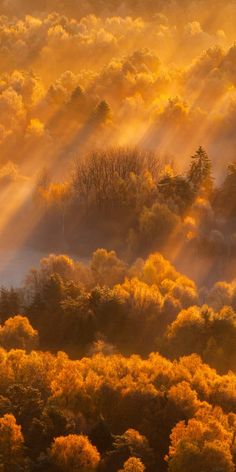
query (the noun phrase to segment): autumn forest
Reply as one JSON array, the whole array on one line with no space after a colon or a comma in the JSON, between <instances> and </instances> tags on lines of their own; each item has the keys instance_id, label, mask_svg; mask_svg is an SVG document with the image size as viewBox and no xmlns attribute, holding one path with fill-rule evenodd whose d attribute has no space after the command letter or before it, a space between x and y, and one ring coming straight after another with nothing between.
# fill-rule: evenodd
<instances>
[{"instance_id":1,"label":"autumn forest","mask_svg":"<svg viewBox=\"0 0 236 472\"><path fill-rule=\"evenodd\" d=\"M4 0L0 0L0 398L0 472L234 472L236 468L236 94L236 0Z\"/></svg>"}]
</instances>

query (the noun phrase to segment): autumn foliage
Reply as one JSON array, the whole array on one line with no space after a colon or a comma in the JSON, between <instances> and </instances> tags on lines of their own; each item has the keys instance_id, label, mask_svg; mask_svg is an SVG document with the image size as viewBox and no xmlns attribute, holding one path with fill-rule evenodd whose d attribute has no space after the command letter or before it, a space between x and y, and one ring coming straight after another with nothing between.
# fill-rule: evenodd
<instances>
[{"instance_id":1,"label":"autumn foliage","mask_svg":"<svg viewBox=\"0 0 236 472\"><path fill-rule=\"evenodd\" d=\"M236 86L235 0L0 0L0 354L0 472L234 472L236 468L236 164L235 158Z\"/></svg>"}]
</instances>

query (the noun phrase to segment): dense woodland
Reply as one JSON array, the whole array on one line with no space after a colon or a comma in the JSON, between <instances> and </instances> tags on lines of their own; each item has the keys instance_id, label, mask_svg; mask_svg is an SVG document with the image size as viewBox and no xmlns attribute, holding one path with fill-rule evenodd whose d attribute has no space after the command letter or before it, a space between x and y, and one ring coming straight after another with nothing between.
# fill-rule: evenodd
<instances>
[{"instance_id":1,"label":"dense woodland","mask_svg":"<svg viewBox=\"0 0 236 472\"><path fill-rule=\"evenodd\" d=\"M3 472L65 472L97 470L103 472L165 472L234 472L236 456L236 281L200 286L177 270L159 251L181 240L185 250L190 245L191 251L209 251L212 258L234 256L235 246L235 203L233 197L236 186L236 166L230 165L225 179L220 186L215 185L210 158L202 147L191 158L186 174L179 175L169 164L161 163L153 153L144 153L129 149L121 149L92 154L76 165L70 181L66 183L51 183L45 173L36 185L32 204L43 212L38 230L42 233L49 224L54 237L69 244L84 240L94 226L94 240L116 246L124 257L110 249L96 249L87 261L73 259L66 255L51 254L41 260L40 267L30 270L22 287L9 289L2 287L0 294L1 325L0 330L0 461ZM82 243L77 252L84 255Z\"/></svg>"},{"instance_id":2,"label":"dense woodland","mask_svg":"<svg viewBox=\"0 0 236 472\"><path fill-rule=\"evenodd\" d=\"M234 472L236 468L236 145L236 0L0 0L0 386L0 472ZM10 266L22 276L23 282L3 282ZM37 256L35 266L30 261L31 253Z\"/></svg>"},{"instance_id":3,"label":"dense woodland","mask_svg":"<svg viewBox=\"0 0 236 472\"><path fill-rule=\"evenodd\" d=\"M221 260L222 267L236 255L236 207L235 203L236 163L229 164L219 182L214 179L211 160L201 146L187 163L184 172L178 172L173 163L161 160L155 153L129 148L122 148L92 152L83 159L78 159L73 166L72 176L66 181L58 182L52 181L49 173L45 170L36 182L34 198L28 205L26 219L33 213L40 213L41 218L31 237L34 243L50 251L53 246L59 252L73 252L83 258L89 257L98 247L115 250L129 262L138 257L145 257L154 251L161 251L169 257L179 244L186 250Z\"/></svg>"}]
</instances>

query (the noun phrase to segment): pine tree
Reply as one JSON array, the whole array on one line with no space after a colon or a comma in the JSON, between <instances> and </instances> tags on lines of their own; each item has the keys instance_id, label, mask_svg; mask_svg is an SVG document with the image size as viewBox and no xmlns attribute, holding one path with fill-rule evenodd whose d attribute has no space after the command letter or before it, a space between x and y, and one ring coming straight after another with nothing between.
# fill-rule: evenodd
<instances>
[{"instance_id":1,"label":"pine tree","mask_svg":"<svg viewBox=\"0 0 236 472\"><path fill-rule=\"evenodd\" d=\"M108 118L111 112L111 110L109 104L104 100L98 104L98 105L95 111L95 120L99 122L100 123L104 123Z\"/></svg>"},{"instance_id":2,"label":"pine tree","mask_svg":"<svg viewBox=\"0 0 236 472\"><path fill-rule=\"evenodd\" d=\"M188 174L188 179L194 190L196 192L202 191L204 193L211 193L213 185L212 168L211 160L210 160L206 151L200 146L196 152L191 158L192 160Z\"/></svg>"}]
</instances>

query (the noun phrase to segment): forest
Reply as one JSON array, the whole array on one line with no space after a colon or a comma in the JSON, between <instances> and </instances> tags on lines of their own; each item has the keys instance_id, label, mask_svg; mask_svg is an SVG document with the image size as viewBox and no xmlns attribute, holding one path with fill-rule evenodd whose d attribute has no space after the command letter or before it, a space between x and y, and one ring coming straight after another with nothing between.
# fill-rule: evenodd
<instances>
[{"instance_id":1,"label":"forest","mask_svg":"<svg viewBox=\"0 0 236 472\"><path fill-rule=\"evenodd\" d=\"M201 146L190 160L186 175L175 174L169 164L163 166L155 154L139 152L135 149L116 149L92 154L76 166L69 183L50 183L43 174L36 187L32 204L43 209L39 232L42 239L48 230L61 241L71 245L80 242L79 250L82 255L98 240L116 247L118 251L102 248L94 250L90 258L75 259L63 254L51 254L41 259L39 267L29 270L22 286L0 289L0 357L0 456L3 471L76 471L133 472L180 471L233 472L235 467L236 445L236 281L214 281L211 269L201 286L179 271L161 252L175 248L202 257L206 252L214 267L220 266L223 272L235 256L235 209L236 165L230 163L225 180L218 188L214 183L211 160ZM91 242L87 238L95 221L97 222Z\"/></svg>"},{"instance_id":2,"label":"forest","mask_svg":"<svg viewBox=\"0 0 236 472\"><path fill-rule=\"evenodd\" d=\"M236 98L236 0L0 0L0 377L0 472L234 472L236 468L236 160L235 154Z\"/></svg>"}]
</instances>

